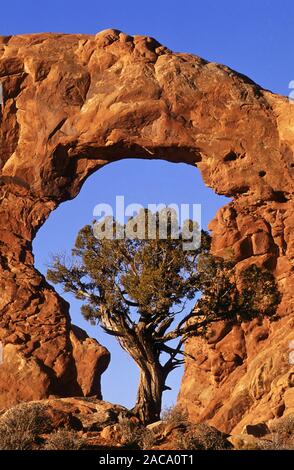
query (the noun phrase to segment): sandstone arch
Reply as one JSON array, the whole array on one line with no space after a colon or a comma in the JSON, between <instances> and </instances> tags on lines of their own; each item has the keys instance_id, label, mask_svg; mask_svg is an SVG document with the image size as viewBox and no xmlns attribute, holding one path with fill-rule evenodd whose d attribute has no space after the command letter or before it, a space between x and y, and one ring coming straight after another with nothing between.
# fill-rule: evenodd
<instances>
[{"instance_id":1,"label":"sandstone arch","mask_svg":"<svg viewBox=\"0 0 294 470\"><path fill-rule=\"evenodd\" d=\"M206 184L219 193L235 199L220 211L212 223L214 252L221 254L232 248L240 263L255 262L266 265L274 271L284 295L280 308L281 320L274 325L253 323L228 332L221 324L208 345L194 339L188 346L200 357L196 364L190 364L185 373L180 399L197 419L205 419L227 430L251 421L252 417L269 419L293 408L293 371L287 360L287 346L293 332L293 269L294 243L291 234L294 228L293 197L294 108L287 99L264 90L247 78L224 66L208 62L194 55L173 53L152 38L140 36L132 37L115 30L106 30L95 36L48 34L0 37L0 79L3 89L0 119L0 188L1 300L0 339L4 346L4 363L0 365L0 408L21 400L46 397L49 393L60 395L83 393L77 370L79 365L70 340L70 323L67 304L61 299L34 268L31 242L38 229L58 204L76 195L87 176L109 162L126 157L159 158L198 166ZM101 369L107 365L107 352L103 351ZM196 372L201 384L199 388L194 379Z\"/></svg>"}]
</instances>

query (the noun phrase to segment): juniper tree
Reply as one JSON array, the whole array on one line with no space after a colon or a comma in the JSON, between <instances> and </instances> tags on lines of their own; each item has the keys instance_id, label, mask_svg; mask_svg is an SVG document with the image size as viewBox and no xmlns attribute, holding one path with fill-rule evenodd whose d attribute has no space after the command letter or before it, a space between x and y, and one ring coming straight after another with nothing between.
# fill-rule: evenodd
<instances>
[{"instance_id":1,"label":"juniper tree","mask_svg":"<svg viewBox=\"0 0 294 470\"><path fill-rule=\"evenodd\" d=\"M163 391L169 389L166 383L168 375L183 363L186 354L183 348L185 341L192 336L206 336L212 323L223 319L233 322L244 321L256 316L274 315L279 296L273 277L270 273L253 266L238 274L238 283L233 263L210 255L210 237L207 232L201 231L201 245L193 250L183 250L183 229L178 229L178 238L175 238L169 222L166 239L162 239L157 223L159 219L156 213L156 229L154 238L132 236L123 238L115 238L121 228L114 220L110 223L114 231L114 239L110 239L96 236L92 225L87 225L79 231L70 259L58 255L54 256L47 277L53 283L62 285L65 292L71 292L78 299L84 301L81 310L84 317L91 322L99 325L107 333L116 337L122 348L133 358L140 370L140 380L134 413L145 423L150 423L160 418ZM195 299L194 307L187 311L186 304ZM146 220L152 216L146 211Z\"/></svg>"}]
</instances>

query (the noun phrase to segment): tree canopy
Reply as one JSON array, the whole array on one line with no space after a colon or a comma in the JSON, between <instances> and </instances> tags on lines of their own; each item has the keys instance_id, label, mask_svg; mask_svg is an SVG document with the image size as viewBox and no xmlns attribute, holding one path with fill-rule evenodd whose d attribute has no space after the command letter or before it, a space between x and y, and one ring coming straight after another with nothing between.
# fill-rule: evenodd
<instances>
[{"instance_id":1,"label":"tree canopy","mask_svg":"<svg viewBox=\"0 0 294 470\"><path fill-rule=\"evenodd\" d=\"M202 231L199 247L192 250L183 250L183 232L180 228L178 238L174 238L172 228L169 222L166 239L162 239L159 228L153 240L146 237L97 238L92 226L88 225L80 229L70 259L60 255L54 256L51 267L48 271L48 279L56 284L61 284L65 292L71 292L78 299L83 301L82 314L90 322L99 324L105 332L116 337L123 349L129 353L140 368L141 378L135 410L144 422L149 422L159 419L163 391L167 389L166 380L169 373L183 363L184 350L183 345L187 338L198 335L205 336L213 323L220 320L235 322L245 321L257 316L273 316L280 297L273 277L268 271L253 265L237 273L234 263L214 256L210 252L211 239L207 232ZM121 230L116 221L112 220L114 234ZM195 304L188 311L186 305L194 299ZM162 361L162 353L167 353L168 360ZM147 220L150 214L146 210Z\"/></svg>"}]
</instances>

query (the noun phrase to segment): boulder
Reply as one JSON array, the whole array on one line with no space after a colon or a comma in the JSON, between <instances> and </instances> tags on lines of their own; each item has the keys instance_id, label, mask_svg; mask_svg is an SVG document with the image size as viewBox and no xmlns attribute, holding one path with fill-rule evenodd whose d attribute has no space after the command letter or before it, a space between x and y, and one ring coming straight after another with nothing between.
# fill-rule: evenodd
<instances>
[{"instance_id":1,"label":"boulder","mask_svg":"<svg viewBox=\"0 0 294 470\"><path fill-rule=\"evenodd\" d=\"M77 381L80 386L84 396L93 396L95 395L102 400L101 385L101 375L108 367L110 360L110 354L108 350L99 344L97 340L88 337L87 333L79 327L72 325L70 335L70 337L73 349L73 356L77 372Z\"/></svg>"}]
</instances>

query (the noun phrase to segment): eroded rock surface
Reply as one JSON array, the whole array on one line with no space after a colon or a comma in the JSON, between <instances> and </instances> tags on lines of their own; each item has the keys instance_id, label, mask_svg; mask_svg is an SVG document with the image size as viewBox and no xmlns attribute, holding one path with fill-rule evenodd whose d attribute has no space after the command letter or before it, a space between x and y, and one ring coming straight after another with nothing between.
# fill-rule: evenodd
<instances>
[{"instance_id":1,"label":"eroded rock surface","mask_svg":"<svg viewBox=\"0 0 294 470\"><path fill-rule=\"evenodd\" d=\"M0 117L0 190L1 300L0 339L5 347L18 352L7 356L0 368L0 407L16 401L14 388L7 389L7 379L18 388L17 400L38 399L51 393L58 395L82 394L81 388L91 390L88 379L80 385L71 341L68 306L33 267L32 240L48 216L61 202L75 197L86 177L105 164L126 157L158 158L195 165L200 169L205 183L218 193L232 197L234 201L219 211L211 225L214 253L235 255L241 266L253 262L269 267L277 278L283 297L279 310L280 320L272 324L253 322L229 329L220 324L211 341L191 340L187 347L199 359L187 364L179 401L187 406L194 420L205 420L226 431L282 414L291 406L291 388L293 384L293 369L288 360L288 343L293 337L293 300L294 216L293 212L294 136L294 107L287 99L264 90L247 78L224 66L208 62L194 55L173 53L151 38L139 36L132 37L115 30L106 30L94 36L49 34L0 37L0 80L4 91ZM30 397L26 393L27 367L32 367L35 380ZM14 367L15 360L25 366Z\"/></svg>"},{"instance_id":2,"label":"eroded rock surface","mask_svg":"<svg viewBox=\"0 0 294 470\"><path fill-rule=\"evenodd\" d=\"M96 395L98 398L102 398L101 387L101 383L100 379L102 374L108 367L110 360L110 354L106 348L102 346L93 338L89 338L86 332L80 328L74 325L72 325L70 336L73 349L72 351L77 373L77 381L80 386L84 396L87 397Z\"/></svg>"}]
</instances>

